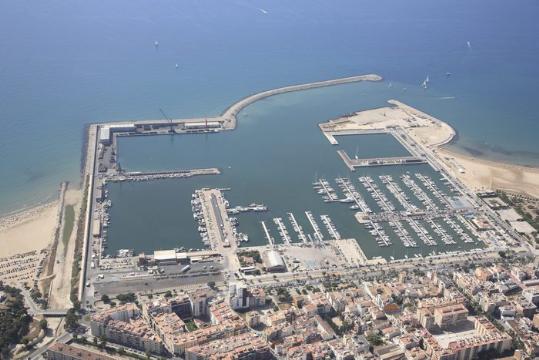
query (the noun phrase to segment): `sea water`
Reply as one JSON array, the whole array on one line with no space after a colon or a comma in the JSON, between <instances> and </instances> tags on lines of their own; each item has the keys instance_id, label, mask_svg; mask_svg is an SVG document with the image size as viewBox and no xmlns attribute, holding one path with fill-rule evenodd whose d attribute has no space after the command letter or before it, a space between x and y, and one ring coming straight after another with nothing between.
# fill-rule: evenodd
<instances>
[{"instance_id":1,"label":"sea water","mask_svg":"<svg viewBox=\"0 0 539 360\"><path fill-rule=\"evenodd\" d=\"M518 5L500 0L477 1L455 0L401 2L372 0L339 2L303 0L291 2L267 1L131 1L42 1L0 1L0 214L55 197L59 182L68 180L78 185L85 124L113 120L162 118L159 108L174 118L218 114L231 103L251 93L287 85L367 73L378 73L385 78L384 83L363 89L377 99L371 105L381 106L389 98L396 98L448 122L458 130L459 138L455 145L460 151L495 159L537 165L539 157L536 136L539 132L535 103L539 93L539 43L536 39L539 29L535 16L539 10L539 2L532 0L519 1ZM359 110L363 106L360 102L331 113ZM419 86L428 75L431 80L426 91ZM244 118L241 126L250 126ZM271 147L266 151L279 151Z\"/></svg>"}]
</instances>

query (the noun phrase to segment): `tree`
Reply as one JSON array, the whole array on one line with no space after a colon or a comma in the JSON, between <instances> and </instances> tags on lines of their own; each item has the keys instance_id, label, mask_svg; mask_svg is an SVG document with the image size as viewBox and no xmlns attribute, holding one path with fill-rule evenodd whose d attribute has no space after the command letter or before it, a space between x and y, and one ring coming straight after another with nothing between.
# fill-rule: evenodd
<instances>
[{"instance_id":1,"label":"tree","mask_svg":"<svg viewBox=\"0 0 539 360\"><path fill-rule=\"evenodd\" d=\"M215 282L216 281L209 281L207 284L209 288L214 289L215 285L216 285Z\"/></svg>"},{"instance_id":2,"label":"tree","mask_svg":"<svg viewBox=\"0 0 539 360\"><path fill-rule=\"evenodd\" d=\"M78 312L79 311L81 310L81 304L79 300L77 299L75 299L71 302L73 302L73 309Z\"/></svg>"},{"instance_id":3,"label":"tree","mask_svg":"<svg viewBox=\"0 0 539 360\"><path fill-rule=\"evenodd\" d=\"M101 301L106 304L109 304L110 303L110 299L108 295L104 294L101 297Z\"/></svg>"},{"instance_id":4,"label":"tree","mask_svg":"<svg viewBox=\"0 0 539 360\"><path fill-rule=\"evenodd\" d=\"M24 300L20 290L6 285L0 284L0 290L4 291L6 297L0 309L0 358L8 358L11 346L20 342L28 332L30 323L32 319L28 314L24 305Z\"/></svg>"},{"instance_id":5,"label":"tree","mask_svg":"<svg viewBox=\"0 0 539 360\"><path fill-rule=\"evenodd\" d=\"M46 319L42 319L41 321L40 319L39 325L42 330L46 330L48 326L48 323Z\"/></svg>"},{"instance_id":6,"label":"tree","mask_svg":"<svg viewBox=\"0 0 539 360\"><path fill-rule=\"evenodd\" d=\"M165 298L171 298L172 296L172 294L170 290L168 290L164 295Z\"/></svg>"},{"instance_id":7,"label":"tree","mask_svg":"<svg viewBox=\"0 0 539 360\"><path fill-rule=\"evenodd\" d=\"M367 335L367 339L372 346L378 346L384 344L384 340L383 339L379 334L372 332L371 333Z\"/></svg>"},{"instance_id":8,"label":"tree","mask_svg":"<svg viewBox=\"0 0 539 360\"><path fill-rule=\"evenodd\" d=\"M136 300L136 296L134 293L130 292L131 293L124 294L120 294L116 297L118 301L122 304L130 302L134 302Z\"/></svg>"},{"instance_id":9,"label":"tree","mask_svg":"<svg viewBox=\"0 0 539 360\"><path fill-rule=\"evenodd\" d=\"M105 336L103 334L100 338L100 341L98 346L101 348L105 348L107 343L107 340Z\"/></svg>"},{"instance_id":10,"label":"tree","mask_svg":"<svg viewBox=\"0 0 539 360\"><path fill-rule=\"evenodd\" d=\"M67 331L72 332L73 332L78 328L79 324L78 325L79 317L77 313L74 308L72 308L67 311L65 319L65 323L64 327Z\"/></svg>"}]
</instances>

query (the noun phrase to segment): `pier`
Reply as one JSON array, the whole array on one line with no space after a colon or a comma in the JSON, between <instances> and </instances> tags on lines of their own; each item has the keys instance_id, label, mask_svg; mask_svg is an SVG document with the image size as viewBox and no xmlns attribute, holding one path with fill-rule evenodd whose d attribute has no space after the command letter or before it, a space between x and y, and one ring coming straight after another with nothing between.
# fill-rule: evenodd
<instances>
[{"instance_id":1,"label":"pier","mask_svg":"<svg viewBox=\"0 0 539 360\"><path fill-rule=\"evenodd\" d=\"M323 240L323 236L317 223L316 222L314 217L311 211L305 211L305 214L312 227L314 231L314 236L315 240L321 243Z\"/></svg>"},{"instance_id":2,"label":"pier","mask_svg":"<svg viewBox=\"0 0 539 360\"><path fill-rule=\"evenodd\" d=\"M389 157L377 158L365 158L351 159L348 155L344 150L338 150L337 152L348 168L353 172L358 167L386 166L393 165L405 165L426 163L426 160L420 157L414 156Z\"/></svg>"},{"instance_id":3,"label":"pier","mask_svg":"<svg viewBox=\"0 0 539 360\"><path fill-rule=\"evenodd\" d=\"M418 173L414 173L415 177L420 180L429 191L446 207L450 205L450 203L447 198L441 191L433 180L428 177L423 175L423 174Z\"/></svg>"},{"instance_id":4,"label":"pier","mask_svg":"<svg viewBox=\"0 0 539 360\"><path fill-rule=\"evenodd\" d=\"M216 189L204 189L197 192L200 200L202 214L207 228L207 233L209 242L213 250L217 250L230 247L232 248L236 248L237 244L233 236L234 232L232 223L227 213L226 208L225 201L220 191Z\"/></svg>"},{"instance_id":5,"label":"pier","mask_svg":"<svg viewBox=\"0 0 539 360\"><path fill-rule=\"evenodd\" d=\"M341 235L340 234L337 230L331 219L328 215L321 215L320 217L322 221L326 227L331 237L335 240L339 240L341 239Z\"/></svg>"},{"instance_id":6,"label":"pier","mask_svg":"<svg viewBox=\"0 0 539 360\"><path fill-rule=\"evenodd\" d=\"M429 246L433 246L437 245L436 241L429 235L425 228L421 226L413 219L409 219L408 222L418 237L422 240L425 245Z\"/></svg>"},{"instance_id":7,"label":"pier","mask_svg":"<svg viewBox=\"0 0 539 360\"><path fill-rule=\"evenodd\" d=\"M298 223L293 213L288 213L288 216L293 228L293 229L297 234L299 239L306 245L309 243L307 238L302 228Z\"/></svg>"},{"instance_id":8,"label":"pier","mask_svg":"<svg viewBox=\"0 0 539 360\"><path fill-rule=\"evenodd\" d=\"M280 237L281 235L284 244L288 246L292 245L291 244L291 239L287 230L285 226L282 218L275 218L273 219L274 223L278 226Z\"/></svg>"},{"instance_id":9,"label":"pier","mask_svg":"<svg viewBox=\"0 0 539 360\"><path fill-rule=\"evenodd\" d=\"M371 210L363 198L353 185L350 179L346 178L337 178L336 181L339 186L343 191L345 193L346 199L339 200L342 202L347 202L350 200L356 204L349 207L353 210L358 210L360 209L363 213L367 214L372 212Z\"/></svg>"},{"instance_id":10,"label":"pier","mask_svg":"<svg viewBox=\"0 0 539 360\"><path fill-rule=\"evenodd\" d=\"M392 243L387 235L380 225L374 222L370 221L369 221L366 226L370 230L370 234L375 236L376 241L379 247L386 247L392 245Z\"/></svg>"},{"instance_id":11,"label":"pier","mask_svg":"<svg viewBox=\"0 0 539 360\"><path fill-rule=\"evenodd\" d=\"M254 203L247 206L236 206L227 210L229 214L237 214L247 212L264 212L269 211L267 207L261 204L254 204Z\"/></svg>"},{"instance_id":12,"label":"pier","mask_svg":"<svg viewBox=\"0 0 539 360\"><path fill-rule=\"evenodd\" d=\"M447 245L456 243L452 237L439 225L433 220L429 219L427 220L431 227L437 235L441 238L442 242Z\"/></svg>"},{"instance_id":13,"label":"pier","mask_svg":"<svg viewBox=\"0 0 539 360\"><path fill-rule=\"evenodd\" d=\"M405 174L400 176L403 182L413 193L416 198L421 201L424 206L429 210L438 210L438 206L436 204L411 177L410 175Z\"/></svg>"},{"instance_id":14,"label":"pier","mask_svg":"<svg viewBox=\"0 0 539 360\"><path fill-rule=\"evenodd\" d=\"M180 170L168 171L146 172L122 172L106 177L106 181L112 182L133 181L146 181L162 179L181 178L189 178L194 176L207 175L217 175L222 174L218 168L203 168L201 169L194 169Z\"/></svg>"},{"instance_id":15,"label":"pier","mask_svg":"<svg viewBox=\"0 0 539 360\"><path fill-rule=\"evenodd\" d=\"M273 248L275 244L274 245L274 240L270 234L268 229L264 221L261 221L261 224L263 228L266 238L267 239L270 246L271 247Z\"/></svg>"},{"instance_id":16,"label":"pier","mask_svg":"<svg viewBox=\"0 0 539 360\"><path fill-rule=\"evenodd\" d=\"M417 207L409 203L408 198L400 186L393 180L392 176L389 175L383 176L379 176L380 180L384 183L386 187L393 195L406 211L416 211Z\"/></svg>"},{"instance_id":17,"label":"pier","mask_svg":"<svg viewBox=\"0 0 539 360\"><path fill-rule=\"evenodd\" d=\"M382 210L388 212L394 212L395 208L393 204L388 200L384 193L380 191L378 187L371 177L366 176L358 178L360 181L367 190L372 196Z\"/></svg>"},{"instance_id":18,"label":"pier","mask_svg":"<svg viewBox=\"0 0 539 360\"><path fill-rule=\"evenodd\" d=\"M253 103L266 98L281 94L298 91L364 81L381 81L382 77L375 74L368 74L314 82L281 87L256 93L243 98L231 105L218 116L181 119L171 119L147 120L112 122L100 124L100 129L110 133L109 141L116 131L122 136L141 135L155 135L177 133L195 133L216 132L224 130L231 130L235 129L237 121L237 115L245 108Z\"/></svg>"},{"instance_id":19,"label":"pier","mask_svg":"<svg viewBox=\"0 0 539 360\"><path fill-rule=\"evenodd\" d=\"M313 183L313 187L316 192L317 190L317 193L322 195L325 202L334 202L339 200L337 195L334 190L326 179L318 179L317 181Z\"/></svg>"},{"instance_id":20,"label":"pier","mask_svg":"<svg viewBox=\"0 0 539 360\"><path fill-rule=\"evenodd\" d=\"M329 80L296 85L287 86L262 92L243 98L225 110L218 118L234 125L235 126L237 114L247 106L257 101L273 96L286 93L317 88L364 81L380 81L383 79L379 75L373 74L369 74Z\"/></svg>"},{"instance_id":21,"label":"pier","mask_svg":"<svg viewBox=\"0 0 539 360\"><path fill-rule=\"evenodd\" d=\"M417 247L417 243L411 238L408 232L399 221L394 221L396 222L391 222L389 223L392 228L394 228L394 230L397 234L405 247Z\"/></svg>"}]
</instances>

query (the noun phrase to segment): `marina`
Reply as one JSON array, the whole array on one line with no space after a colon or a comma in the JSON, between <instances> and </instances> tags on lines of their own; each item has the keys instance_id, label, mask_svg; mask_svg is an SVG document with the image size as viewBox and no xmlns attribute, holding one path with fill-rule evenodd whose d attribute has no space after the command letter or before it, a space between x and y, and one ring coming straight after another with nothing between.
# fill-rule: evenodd
<instances>
[{"instance_id":1,"label":"marina","mask_svg":"<svg viewBox=\"0 0 539 360\"><path fill-rule=\"evenodd\" d=\"M307 123L287 121L286 126L298 126L316 147L305 142L298 152L271 152L272 166L257 167L258 157L241 157L241 150L233 147L227 152L222 151L236 134L252 130L248 127L240 127L233 132L219 131L208 134L179 135L181 142L158 142L159 136L120 136L116 140L122 150L116 156L128 172L142 174L149 171L165 171L169 168L218 169L221 173L215 176L171 179L167 178L139 183L144 187L161 187L174 195L175 220L170 220L173 227L183 218L184 191L193 194L195 190L203 188L227 189L223 204L230 223L230 234L226 236L230 244L241 247L263 246L269 244L273 247L306 246L324 246L329 241L339 239L356 239L367 256L398 257L417 254L426 255L434 248L439 252L451 251L451 246L460 249L465 245L472 247L481 246L476 232L464 216L465 226L458 217L463 210L454 208L450 197L459 195L444 178L442 174L425 163L365 167L357 176L343 163L336 151L340 150L356 154L353 159L370 158L379 148L385 158L420 157L422 153L411 144L402 145L411 139L398 137L398 131L358 135L320 137L318 133L306 130ZM190 217L195 217L192 231L188 224L181 227L182 236L179 240L165 239L169 247L191 249L210 247L205 223L199 223L200 217L189 205ZM107 229L108 247L105 252L114 256L116 249L116 218L121 216L116 205L106 212L113 220ZM158 164L141 161L145 155L133 151L131 143L141 147L141 142L160 145L152 148L164 157ZM263 157L269 154L265 149L273 146L272 141L258 142L250 147L256 153ZM285 136L278 125L266 128L280 138ZM105 186L111 194L117 192L118 185L111 182ZM123 181L121 187L126 190L136 186L135 182ZM275 114L284 124L289 115L283 112ZM284 177L276 173L278 164L284 165L279 171L288 174ZM284 166L292 162L302 162L302 167ZM262 192L258 186L262 181L266 186ZM241 170L254 167L258 170L254 172ZM182 154L173 159L166 154ZM438 233L444 234L444 241L438 239ZM428 219L436 220L437 224L432 226ZM134 246L135 252L146 249ZM264 103L257 103L255 107L264 107ZM244 135L248 143L252 136ZM292 190L294 197L286 196ZM367 153L363 141L369 146ZM272 114L271 121L277 121Z\"/></svg>"},{"instance_id":2,"label":"marina","mask_svg":"<svg viewBox=\"0 0 539 360\"><path fill-rule=\"evenodd\" d=\"M336 182L344 193L346 197L340 200L341 202L348 203L353 202L354 204L350 206L350 210L360 210L366 214L372 213L372 211L367 204L361 195L356 189L349 178L336 178L335 180Z\"/></svg>"},{"instance_id":3,"label":"marina","mask_svg":"<svg viewBox=\"0 0 539 360\"><path fill-rule=\"evenodd\" d=\"M395 206L391 203L383 192L381 192L379 188L372 178L367 176L359 177L360 182L375 200L381 210L385 212L395 212Z\"/></svg>"},{"instance_id":4,"label":"marina","mask_svg":"<svg viewBox=\"0 0 539 360\"><path fill-rule=\"evenodd\" d=\"M334 189L330 186L329 182L325 179L319 179L313 183L313 188L318 194L322 195L323 200L326 202L332 202L337 201L339 200L337 195Z\"/></svg>"},{"instance_id":5,"label":"marina","mask_svg":"<svg viewBox=\"0 0 539 360\"><path fill-rule=\"evenodd\" d=\"M437 204L425 193L422 188L420 188L410 175L406 174L402 174L401 178L404 184L411 190L414 195L423 205L426 210L437 210L438 208Z\"/></svg>"}]
</instances>

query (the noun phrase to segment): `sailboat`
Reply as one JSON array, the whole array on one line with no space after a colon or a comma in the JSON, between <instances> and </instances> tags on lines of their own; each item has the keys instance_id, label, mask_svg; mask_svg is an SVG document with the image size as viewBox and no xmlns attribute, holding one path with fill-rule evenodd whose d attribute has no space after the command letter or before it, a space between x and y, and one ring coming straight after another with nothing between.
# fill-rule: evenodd
<instances>
[{"instance_id":1,"label":"sailboat","mask_svg":"<svg viewBox=\"0 0 539 360\"><path fill-rule=\"evenodd\" d=\"M421 85L424 89L427 89L429 81L430 81L428 74L426 78Z\"/></svg>"}]
</instances>

